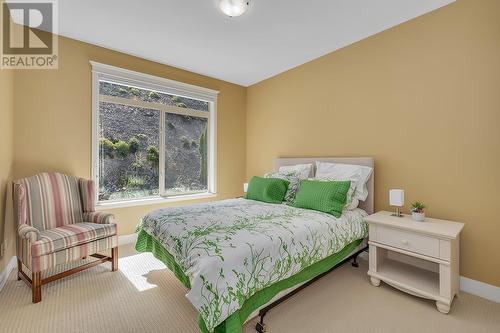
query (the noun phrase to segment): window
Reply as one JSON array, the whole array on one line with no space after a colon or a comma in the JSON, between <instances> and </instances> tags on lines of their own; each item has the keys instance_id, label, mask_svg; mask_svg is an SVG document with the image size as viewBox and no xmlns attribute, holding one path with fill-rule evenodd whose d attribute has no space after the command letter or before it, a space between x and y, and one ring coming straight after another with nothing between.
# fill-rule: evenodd
<instances>
[{"instance_id":1,"label":"window","mask_svg":"<svg viewBox=\"0 0 500 333\"><path fill-rule=\"evenodd\" d=\"M190 85L97 63L91 61L93 77L93 177L97 185L97 202L101 204L118 204L125 205L184 196L189 197L215 193L215 128L217 91Z\"/></svg>"}]
</instances>

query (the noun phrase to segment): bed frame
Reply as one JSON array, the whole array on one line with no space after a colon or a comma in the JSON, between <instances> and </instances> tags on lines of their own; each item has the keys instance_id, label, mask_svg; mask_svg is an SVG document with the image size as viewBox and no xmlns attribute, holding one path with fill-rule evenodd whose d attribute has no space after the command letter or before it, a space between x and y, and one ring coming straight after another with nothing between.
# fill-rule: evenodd
<instances>
[{"instance_id":1,"label":"bed frame","mask_svg":"<svg viewBox=\"0 0 500 333\"><path fill-rule=\"evenodd\" d=\"M347 257L329 270L311 279L286 293L286 294L278 298L273 299L258 310L258 315L260 319L255 328L257 332L262 333L266 331L266 326L264 323L264 318L269 311L273 308L308 286L321 278L340 266L351 260L352 260L352 267L358 267L357 258L359 254L368 250L366 239L364 240L360 249L358 248ZM351 164L367 166L374 168L374 160L370 157L353 157L339 158L333 157L329 158L324 157L320 158L278 158L273 160L273 168L276 172L281 166L287 166L299 164L313 164L313 171L315 175L316 169L315 161L335 163ZM360 201L359 208L363 209L369 214L373 214L374 210L374 171L367 183L368 193L368 198L364 201Z\"/></svg>"}]
</instances>

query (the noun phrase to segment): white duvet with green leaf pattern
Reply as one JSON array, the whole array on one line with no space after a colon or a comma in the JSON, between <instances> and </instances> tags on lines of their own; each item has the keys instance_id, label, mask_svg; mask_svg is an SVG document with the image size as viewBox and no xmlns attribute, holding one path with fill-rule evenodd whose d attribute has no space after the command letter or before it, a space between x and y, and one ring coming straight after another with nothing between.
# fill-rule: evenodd
<instances>
[{"instance_id":1,"label":"white duvet with green leaf pattern","mask_svg":"<svg viewBox=\"0 0 500 333\"><path fill-rule=\"evenodd\" d=\"M367 215L363 210L344 211L340 219L325 213L292 207L282 204L271 204L245 199L233 199L209 203L156 210L145 216L142 221L142 229L161 243L172 256L190 280L191 289L186 296L198 310L205 322L207 329L211 331L239 308L250 296L266 287L295 274L307 267L339 251L348 244L367 235L367 227L362 218Z\"/></svg>"}]
</instances>

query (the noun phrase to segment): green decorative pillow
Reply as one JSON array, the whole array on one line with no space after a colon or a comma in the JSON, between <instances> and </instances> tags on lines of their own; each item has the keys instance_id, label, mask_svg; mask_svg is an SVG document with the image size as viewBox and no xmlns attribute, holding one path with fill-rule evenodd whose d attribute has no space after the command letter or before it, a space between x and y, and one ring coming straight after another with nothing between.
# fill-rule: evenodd
<instances>
[{"instance_id":1,"label":"green decorative pillow","mask_svg":"<svg viewBox=\"0 0 500 333\"><path fill-rule=\"evenodd\" d=\"M336 217L340 217L347 200L347 194L350 188L351 182L349 181L324 181L302 180L300 183L298 192L293 203L293 207L303 208L320 211L331 214Z\"/></svg>"},{"instance_id":2,"label":"green decorative pillow","mask_svg":"<svg viewBox=\"0 0 500 333\"><path fill-rule=\"evenodd\" d=\"M246 198L249 199L271 203L281 203L284 199L286 193L288 189L289 182L287 180L275 178L265 178L254 176L250 181L248 187Z\"/></svg>"},{"instance_id":3,"label":"green decorative pillow","mask_svg":"<svg viewBox=\"0 0 500 333\"><path fill-rule=\"evenodd\" d=\"M350 188L347 194L346 203L343 209L346 210L353 210L357 208L359 204L359 200L356 197L356 190L357 182L352 179L342 179L327 177L318 177L316 178L310 178L310 180L321 181L345 181L349 180L351 182L350 187Z\"/></svg>"},{"instance_id":4,"label":"green decorative pillow","mask_svg":"<svg viewBox=\"0 0 500 333\"><path fill-rule=\"evenodd\" d=\"M263 176L266 178L277 178L286 180L289 182L287 191L284 198L285 203L291 205L298 189L299 184L300 180L300 172L292 170L290 171L276 171L267 173Z\"/></svg>"}]
</instances>

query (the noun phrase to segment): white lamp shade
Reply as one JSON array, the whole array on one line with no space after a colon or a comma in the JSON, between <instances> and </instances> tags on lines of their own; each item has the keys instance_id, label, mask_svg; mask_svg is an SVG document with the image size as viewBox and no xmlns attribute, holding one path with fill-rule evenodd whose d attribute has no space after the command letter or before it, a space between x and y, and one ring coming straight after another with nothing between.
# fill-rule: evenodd
<instances>
[{"instance_id":1,"label":"white lamp shade","mask_svg":"<svg viewBox=\"0 0 500 333\"><path fill-rule=\"evenodd\" d=\"M401 207L404 206L404 190L400 189L390 189L389 194L389 204L392 206L397 206Z\"/></svg>"},{"instance_id":2,"label":"white lamp shade","mask_svg":"<svg viewBox=\"0 0 500 333\"><path fill-rule=\"evenodd\" d=\"M244 183L243 186L243 191L246 193L248 190L248 183Z\"/></svg>"}]
</instances>

